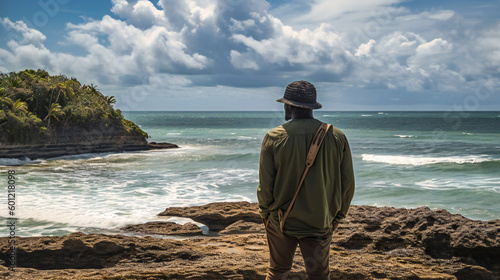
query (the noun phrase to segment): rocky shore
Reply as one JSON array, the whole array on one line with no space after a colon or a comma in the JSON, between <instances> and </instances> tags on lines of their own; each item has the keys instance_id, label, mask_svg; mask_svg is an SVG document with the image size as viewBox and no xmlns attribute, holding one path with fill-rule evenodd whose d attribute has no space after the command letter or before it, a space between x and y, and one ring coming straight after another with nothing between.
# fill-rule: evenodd
<instances>
[{"instance_id":1,"label":"rocky shore","mask_svg":"<svg viewBox=\"0 0 500 280\"><path fill-rule=\"evenodd\" d=\"M122 152L131 151L137 151L159 149L163 149L178 148L178 146L170 143L142 142L104 142L92 143L87 142L85 143L66 143L50 144L28 145L16 145L14 146L0 145L0 158L17 158L21 159L28 158L32 159L47 158L90 153Z\"/></svg>"},{"instance_id":2,"label":"rocky shore","mask_svg":"<svg viewBox=\"0 0 500 280\"><path fill-rule=\"evenodd\" d=\"M12 279L264 279L269 259L264 229L257 212L257 205L245 202L230 203L214 203L202 206L178 208L168 208L158 215L191 218L194 222L206 224L210 230L208 235L202 235L200 229L192 223L181 225L163 221L152 222L124 227L122 235L111 235L74 233L66 236L17 238L17 266L14 273L8 270L7 260L8 242L6 237L0 238L0 276ZM414 209L399 209L387 207L352 206L348 217L334 233L331 254L332 279L434 279L459 280L500 279L500 220L486 221L475 221L441 210L431 210L425 207ZM298 250L293 268L295 279L305 279L304 265ZM172 234L185 239L158 238ZM138 236L140 232L154 236Z\"/></svg>"}]
</instances>

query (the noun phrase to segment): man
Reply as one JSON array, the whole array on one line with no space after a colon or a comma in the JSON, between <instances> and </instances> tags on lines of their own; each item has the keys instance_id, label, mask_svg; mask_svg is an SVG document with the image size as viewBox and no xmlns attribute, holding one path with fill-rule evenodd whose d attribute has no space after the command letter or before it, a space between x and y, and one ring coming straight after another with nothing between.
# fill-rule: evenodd
<instances>
[{"instance_id":1,"label":"man","mask_svg":"<svg viewBox=\"0 0 500 280\"><path fill-rule=\"evenodd\" d=\"M314 163L307 174L301 188L281 231L277 210L286 211L296 191L305 168L307 153L314 136L322 123L314 118L312 110L322 108L321 104L316 101L316 89L310 82L298 81L287 85L283 98L276 100L285 104L285 119L290 121L269 131L262 142L259 172L259 186L257 192L260 214L265 224L270 253L270 266L266 280L287 279L291 269L297 245L300 246L309 279L329 279L329 257L332 234L347 214L354 192L355 185L350 148L343 131L333 127L327 131Z\"/></svg>"}]
</instances>

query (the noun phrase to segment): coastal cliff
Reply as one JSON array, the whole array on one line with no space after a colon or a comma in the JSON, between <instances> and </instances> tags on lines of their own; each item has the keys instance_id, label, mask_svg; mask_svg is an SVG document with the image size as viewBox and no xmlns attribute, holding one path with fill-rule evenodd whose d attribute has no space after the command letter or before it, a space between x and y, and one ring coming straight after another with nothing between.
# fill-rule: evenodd
<instances>
[{"instance_id":1,"label":"coastal cliff","mask_svg":"<svg viewBox=\"0 0 500 280\"><path fill-rule=\"evenodd\" d=\"M95 85L83 85L74 78L70 79L62 75L52 76L43 70L25 70L17 73L0 74L0 158L42 158L89 153L129 151L178 147L172 144L161 145L148 143L148 134L131 121L125 119L120 110L114 109L113 105L116 101L113 96L109 97L100 93Z\"/></svg>"},{"instance_id":2,"label":"coastal cliff","mask_svg":"<svg viewBox=\"0 0 500 280\"><path fill-rule=\"evenodd\" d=\"M257 204L245 202L230 203L214 203L202 206L168 208L159 215L185 217L209 226L211 234L202 236L200 229L190 223L182 225L159 221L124 227L124 234L130 231L152 234L157 237L74 233L66 236L17 238L17 267L14 273L6 268L7 238L0 238L0 275L14 279L264 279L269 259L264 229L257 212ZM425 207L414 209L399 209L388 207L352 206L349 215L333 235L330 267L333 279L398 279L489 280L500 279L500 220L486 221L474 221L459 215L454 215L444 210L431 210ZM306 279L303 260L297 250L293 271L294 279ZM199 235L180 240L156 238L164 234L173 234L178 236Z\"/></svg>"}]
</instances>

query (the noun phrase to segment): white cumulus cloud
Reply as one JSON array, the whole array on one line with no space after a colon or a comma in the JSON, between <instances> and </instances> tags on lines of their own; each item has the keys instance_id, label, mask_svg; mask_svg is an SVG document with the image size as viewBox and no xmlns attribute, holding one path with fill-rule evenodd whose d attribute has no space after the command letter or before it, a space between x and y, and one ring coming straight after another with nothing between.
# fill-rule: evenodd
<instances>
[{"instance_id":1,"label":"white cumulus cloud","mask_svg":"<svg viewBox=\"0 0 500 280\"><path fill-rule=\"evenodd\" d=\"M13 34L4 49L0 48L0 71L15 71L27 68L44 68L54 73L62 73L107 86L143 86L147 90L167 89L169 83L177 90L181 87L215 86L254 87L282 86L292 79L307 79L320 83L335 83L343 88L382 89L405 91L462 91L466 88L472 88L479 80L497 81L500 71L500 25L484 30L476 30L465 21L457 23L457 12L449 10L422 11L415 13L401 6L402 0L310 1L292 1L273 10L266 0L245 1L241 0L160 0L156 2L144 0L112 0L112 11L100 19L91 19L79 24L68 23L62 32L67 32L61 45L70 48L76 46L82 51L78 53L50 50L43 44L48 38L38 30L30 28L22 21L13 21L8 18L0 18L1 27ZM453 26L454 33L447 31Z\"/></svg>"}]
</instances>

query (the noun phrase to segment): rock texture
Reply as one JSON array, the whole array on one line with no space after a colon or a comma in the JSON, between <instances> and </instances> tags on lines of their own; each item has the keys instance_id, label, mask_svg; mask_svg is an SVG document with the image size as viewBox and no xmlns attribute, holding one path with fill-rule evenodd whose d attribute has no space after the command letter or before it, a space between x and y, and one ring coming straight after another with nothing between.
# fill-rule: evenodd
<instances>
[{"instance_id":1,"label":"rock texture","mask_svg":"<svg viewBox=\"0 0 500 280\"><path fill-rule=\"evenodd\" d=\"M257 204L246 202L222 202L218 203L213 203L201 206L183 207L171 207L158 214L160 216L173 216L190 218L198 222L205 224L212 231L220 231L224 229L228 226L240 220L247 222L259 223L263 222L258 213Z\"/></svg>"},{"instance_id":2,"label":"rock texture","mask_svg":"<svg viewBox=\"0 0 500 280\"><path fill-rule=\"evenodd\" d=\"M151 149L164 149L179 148L176 144L166 143L149 142L148 144L148 148Z\"/></svg>"},{"instance_id":3,"label":"rock texture","mask_svg":"<svg viewBox=\"0 0 500 280\"><path fill-rule=\"evenodd\" d=\"M171 222L151 222L143 224L135 225L130 225L122 228L122 230L127 231L149 234L156 235L176 235L187 236L202 235L202 230L196 225L192 223L187 223L183 225L178 224Z\"/></svg>"},{"instance_id":4,"label":"rock texture","mask_svg":"<svg viewBox=\"0 0 500 280\"><path fill-rule=\"evenodd\" d=\"M99 142L71 143L46 144L36 145L20 145L12 146L0 145L0 158L18 158L22 159L26 157L32 159L57 157L61 156L82 154L91 153L118 152L135 151L159 149L163 149L178 148L178 146L170 143L142 142L127 141L127 139L118 141L119 140L115 139L117 141Z\"/></svg>"},{"instance_id":5,"label":"rock texture","mask_svg":"<svg viewBox=\"0 0 500 280\"><path fill-rule=\"evenodd\" d=\"M7 238L0 238L0 276L12 279L264 279L269 259L267 245L262 225L257 213L257 204L242 203L215 203L199 207L170 208L161 213L191 218L198 222L206 222L212 231L216 229L222 235L214 237L203 236L181 240L96 234L88 235L77 233L60 237L34 237L17 239L17 267L15 272L9 272L5 266L7 259ZM491 280L500 279L500 220L486 221L475 221L441 210L433 211L425 207L414 209L398 209L386 207L353 206L347 218L333 235L331 258L332 279L402 279ZM295 279L305 279L304 265L298 249L295 258L296 263L293 268ZM248 234L229 234L235 232Z\"/></svg>"}]
</instances>

